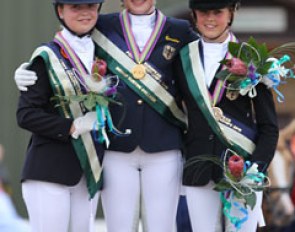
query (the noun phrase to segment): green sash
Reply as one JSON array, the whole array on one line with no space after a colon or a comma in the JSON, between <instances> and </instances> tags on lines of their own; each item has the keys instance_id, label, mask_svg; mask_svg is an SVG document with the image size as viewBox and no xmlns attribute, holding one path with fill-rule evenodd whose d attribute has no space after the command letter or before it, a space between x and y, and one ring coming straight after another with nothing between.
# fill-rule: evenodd
<instances>
[{"instance_id":1,"label":"green sash","mask_svg":"<svg viewBox=\"0 0 295 232\"><path fill-rule=\"evenodd\" d=\"M201 61L199 51L199 41L195 41L185 46L181 51L181 55L182 63L189 89L196 102L207 120L210 126L214 132L225 146L231 149L241 155L246 157L253 152L255 148L255 144L249 139L245 136L238 132L232 128L225 125L219 122L215 119L213 110L207 87L205 83L205 75Z\"/></svg>"},{"instance_id":2,"label":"green sash","mask_svg":"<svg viewBox=\"0 0 295 232\"><path fill-rule=\"evenodd\" d=\"M129 56L122 51L99 31L95 29L93 32L92 37L98 49L96 49L97 53L96 55L102 59L106 60L109 69L115 74L123 81L146 102L161 115L169 121L175 125L180 127L186 130L187 124L187 120L185 115L182 111L177 105L173 96L160 84L152 77L150 73L146 73L145 77L139 80L134 78L131 71L137 64L136 62L132 60Z\"/></svg>"},{"instance_id":3,"label":"green sash","mask_svg":"<svg viewBox=\"0 0 295 232\"><path fill-rule=\"evenodd\" d=\"M69 70L66 70L65 64L57 56L52 49L46 46L41 46L35 50L31 58L31 61L39 56L42 57L47 67L51 86L53 90L54 94L62 96L70 96L75 95L80 92L79 88L79 84L75 84L75 77L71 76ZM88 191L91 198L94 197L95 193L101 188L101 173L102 169L100 163L96 154L95 146L90 133L85 133L77 139L71 139L73 145L83 170L86 178ZM61 100L59 109L60 115L66 118L72 118L74 119L83 115L81 107L79 103L74 101L69 104L65 104Z\"/></svg>"}]
</instances>

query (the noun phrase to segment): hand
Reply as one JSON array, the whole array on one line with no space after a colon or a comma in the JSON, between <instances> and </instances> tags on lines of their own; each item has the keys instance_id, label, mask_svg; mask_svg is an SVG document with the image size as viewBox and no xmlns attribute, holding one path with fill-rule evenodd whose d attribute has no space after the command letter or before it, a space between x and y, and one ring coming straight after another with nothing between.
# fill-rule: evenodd
<instances>
[{"instance_id":1,"label":"hand","mask_svg":"<svg viewBox=\"0 0 295 232\"><path fill-rule=\"evenodd\" d=\"M97 129L97 116L96 112L88 112L83 116L76 118L73 123L75 128L74 132L70 135L74 138L76 139L80 136L79 135L89 132L94 128L95 129Z\"/></svg>"},{"instance_id":2,"label":"hand","mask_svg":"<svg viewBox=\"0 0 295 232\"><path fill-rule=\"evenodd\" d=\"M25 69L31 64L29 63L23 63L16 69L14 77L17 87L20 91L27 91L28 89L27 87L35 84L35 83L38 78L35 72Z\"/></svg>"}]
</instances>

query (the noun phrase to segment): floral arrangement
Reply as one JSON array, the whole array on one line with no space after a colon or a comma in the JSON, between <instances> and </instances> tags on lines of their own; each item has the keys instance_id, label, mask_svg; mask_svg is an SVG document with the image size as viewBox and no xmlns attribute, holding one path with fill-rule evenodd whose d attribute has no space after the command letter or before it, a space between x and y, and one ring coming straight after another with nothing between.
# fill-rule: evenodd
<instances>
[{"instance_id":1,"label":"floral arrangement","mask_svg":"<svg viewBox=\"0 0 295 232\"><path fill-rule=\"evenodd\" d=\"M227 90L238 91L242 96L247 95L252 98L258 95L255 88L258 83L263 83L269 87L274 89L278 96L278 101L281 102L285 99L278 89L278 85L285 83L286 78L294 78L294 74L292 69L289 69L283 66L286 62L291 62L290 54L294 53L295 43L286 43L270 51L268 51L266 44L258 44L252 36L247 42L238 43L234 42L230 42L228 48L230 55L231 53L232 58L222 60L220 63L226 67L217 74L217 78L225 81ZM276 58L276 56L281 56L280 58Z\"/></svg>"},{"instance_id":2,"label":"floral arrangement","mask_svg":"<svg viewBox=\"0 0 295 232\"><path fill-rule=\"evenodd\" d=\"M88 111L96 111L97 115L97 121L94 127L98 129L95 137L98 142L102 144L105 140L107 146L109 145L109 141L106 134L105 129L107 123L109 131L117 135L127 135L132 133L128 130L124 133L115 128L114 124L113 126L111 115L108 108L110 102L116 104L121 105L123 104L115 99L117 92L117 86L119 81L118 76L114 75L107 75L107 64L104 60L96 58L96 59L93 65L91 74L83 77L83 82L79 77L79 75L75 75L76 78L81 85L85 88L86 92L85 94L65 96L56 95L50 99L58 102L62 101L69 105L73 101L81 102ZM97 130L93 130L94 135Z\"/></svg>"},{"instance_id":3,"label":"floral arrangement","mask_svg":"<svg viewBox=\"0 0 295 232\"><path fill-rule=\"evenodd\" d=\"M265 188L270 186L270 181L268 177L263 173L258 171L258 163L251 163L250 161L246 161L240 156L231 150L227 149L224 156L223 161L216 157L205 155L194 157L194 159L187 165L191 165L198 162L210 161L221 167L223 171L223 178L215 185L214 190L220 192L220 197L223 204L223 213L228 219L237 229L237 230L241 228L242 224L248 219L248 209L254 210L253 209L256 203L256 196L255 192L261 191ZM242 217L233 216L231 212L234 206L241 213Z\"/></svg>"}]
</instances>

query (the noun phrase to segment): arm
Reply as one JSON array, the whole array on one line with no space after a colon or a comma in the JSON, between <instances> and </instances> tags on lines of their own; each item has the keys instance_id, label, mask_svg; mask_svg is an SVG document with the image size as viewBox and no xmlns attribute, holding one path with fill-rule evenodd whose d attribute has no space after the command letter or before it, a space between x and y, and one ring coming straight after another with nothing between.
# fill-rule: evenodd
<instances>
[{"instance_id":1,"label":"arm","mask_svg":"<svg viewBox=\"0 0 295 232\"><path fill-rule=\"evenodd\" d=\"M57 139L62 141L66 141L69 139L69 135L73 120L62 117L59 115L58 111L50 101L50 97L53 96L53 93L50 86L49 79L46 68L45 64L41 58L37 58L31 66L31 70L33 70L39 78L38 79L35 84L29 87L27 92L22 92L19 98L19 102L17 112L17 121L19 126L32 132L52 139Z\"/></svg>"},{"instance_id":2,"label":"arm","mask_svg":"<svg viewBox=\"0 0 295 232\"><path fill-rule=\"evenodd\" d=\"M29 68L30 63L23 63L17 68L14 75L14 79L16 83L17 87L20 91L26 91L28 90L28 86L34 85L36 83L37 79L37 77L36 72L35 72L31 70L27 70L28 66Z\"/></svg>"},{"instance_id":3,"label":"arm","mask_svg":"<svg viewBox=\"0 0 295 232\"><path fill-rule=\"evenodd\" d=\"M275 150L277 145L278 137L278 128L277 117L275 107L271 90L264 85L260 83L257 87L257 96L253 99L253 103L257 127L258 136L256 144L256 148L252 156L252 161L256 161L260 164L261 163L260 167L266 166L267 167L273 158Z\"/></svg>"}]
</instances>

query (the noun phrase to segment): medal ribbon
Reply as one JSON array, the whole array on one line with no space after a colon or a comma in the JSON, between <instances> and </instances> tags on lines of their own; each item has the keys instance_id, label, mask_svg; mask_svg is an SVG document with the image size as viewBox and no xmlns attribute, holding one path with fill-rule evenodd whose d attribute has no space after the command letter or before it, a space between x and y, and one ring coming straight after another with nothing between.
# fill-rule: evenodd
<instances>
[{"instance_id":1,"label":"medal ribbon","mask_svg":"<svg viewBox=\"0 0 295 232\"><path fill-rule=\"evenodd\" d=\"M132 32L131 24L129 16L127 11L125 8L120 15L120 19L122 28L124 35L125 40L127 44L129 50L132 55L133 59L139 64L141 64L146 60L148 59L156 44L160 36L166 21L166 16L162 14L159 10L156 11L157 15L157 19L155 25L155 26L144 48L141 53L136 43L134 36Z\"/></svg>"},{"instance_id":2,"label":"medal ribbon","mask_svg":"<svg viewBox=\"0 0 295 232\"><path fill-rule=\"evenodd\" d=\"M67 56L71 64L78 72L76 73L82 82L85 84L84 79L85 76L89 74L88 73L85 68L81 61L75 52L64 37L63 36L61 32L57 32L55 36L53 41L56 43L63 49Z\"/></svg>"},{"instance_id":3,"label":"medal ribbon","mask_svg":"<svg viewBox=\"0 0 295 232\"><path fill-rule=\"evenodd\" d=\"M218 137L223 144L229 148L242 156L246 157L253 152L255 148L255 144L248 138L240 133L229 127L217 121L215 117L214 118L214 113L211 105L211 101L207 87L205 83L205 75L204 70L202 67L199 51L198 41L194 41L188 45L183 48L180 53L184 72L189 89L195 101L200 108L202 112L207 120L211 128Z\"/></svg>"},{"instance_id":4,"label":"medal ribbon","mask_svg":"<svg viewBox=\"0 0 295 232\"><path fill-rule=\"evenodd\" d=\"M151 76L153 74L146 73L144 78L139 80L133 78L132 69L136 64L134 60L132 59L125 53L120 49L111 41L107 37L97 30L94 30L92 36L96 46L96 55L104 59L108 64L108 68L112 73L117 75L123 81L137 94L163 117L173 124L182 128L186 128L187 122L186 116L183 112L178 106L173 96Z\"/></svg>"},{"instance_id":5,"label":"medal ribbon","mask_svg":"<svg viewBox=\"0 0 295 232\"><path fill-rule=\"evenodd\" d=\"M75 151L85 175L87 184L87 188L91 198L93 198L96 192L100 189L102 184L101 179L101 173L102 169L100 165L94 143L90 133L84 133L77 139L71 139ZM59 95L65 96L69 96L76 95L75 87L72 83L64 64L61 63L62 58L58 57L55 53L50 47L46 46L42 46L35 50L32 56L31 60L33 60L37 57L41 57L44 61L48 70L49 77L51 86L53 90L54 94ZM64 104L64 102L60 102L61 106L59 109L60 114L64 117L70 118L74 119L83 115L83 113L80 104L74 101L69 104Z\"/></svg>"},{"instance_id":6,"label":"medal ribbon","mask_svg":"<svg viewBox=\"0 0 295 232\"><path fill-rule=\"evenodd\" d=\"M215 87L212 96L209 91L209 93L210 99L211 97L212 106L215 106L221 99L225 90L225 85L224 81L220 80L218 80ZM237 42L238 40L234 35L233 33L230 33L230 42ZM228 52L227 51L225 58L228 59L232 58L232 55ZM222 65L222 70L226 68L225 65Z\"/></svg>"}]
</instances>

